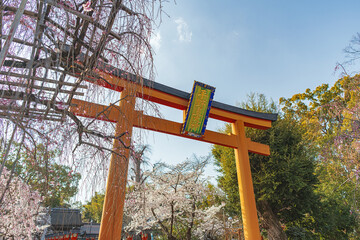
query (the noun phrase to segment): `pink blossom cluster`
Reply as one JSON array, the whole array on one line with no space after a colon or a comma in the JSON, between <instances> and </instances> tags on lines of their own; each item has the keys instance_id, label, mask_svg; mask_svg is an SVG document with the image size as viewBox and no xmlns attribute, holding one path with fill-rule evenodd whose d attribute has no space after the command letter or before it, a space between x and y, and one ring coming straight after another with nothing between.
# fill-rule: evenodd
<instances>
[{"instance_id":1,"label":"pink blossom cluster","mask_svg":"<svg viewBox=\"0 0 360 240\"><path fill-rule=\"evenodd\" d=\"M37 192L31 190L29 186L20 179L15 176L14 175L10 183L7 188L7 183L11 173L4 167L3 173L0 177L0 194L5 193L1 203L0 204L0 236L16 239L32 239L32 236L40 230L36 224L36 220L38 215L42 198L40 196Z\"/></svg>"},{"instance_id":2,"label":"pink blossom cluster","mask_svg":"<svg viewBox=\"0 0 360 240\"><path fill-rule=\"evenodd\" d=\"M131 218L130 222L126 227L126 231L142 231L148 229L170 229L169 225L173 224L173 228L183 226L191 230L194 235L200 238L204 237L204 233L210 233L214 236L221 236L224 230L222 221L218 216L220 211L224 205L213 205L209 207L202 206L201 203L206 198L209 193L206 187L207 181L201 177L203 173L202 169L189 169L189 163L182 163L165 172L156 169L149 174L148 183L141 185L135 185L135 189L127 195L125 207L125 214Z\"/></svg>"}]
</instances>

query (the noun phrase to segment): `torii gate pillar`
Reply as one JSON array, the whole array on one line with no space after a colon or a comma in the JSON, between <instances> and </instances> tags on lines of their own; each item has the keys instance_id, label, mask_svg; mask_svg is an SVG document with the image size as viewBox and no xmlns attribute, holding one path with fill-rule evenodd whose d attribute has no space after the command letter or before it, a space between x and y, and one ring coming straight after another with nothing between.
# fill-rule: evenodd
<instances>
[{"instance_id":1,"label":"torii gate pillar","mask_svg":"<svg viewBox=\"0 0 360 240\"><path fill-rule=\"evenodd\" d=\"M113 146L109 169L104 203L100 230L99 235L99 239L104 240L113 240L121 238L123 216L123 212L125 200L127 177L130 151L129 147L131 143L131 139L134 117L135 119L135 97L133 93L131 93L130 89L124 89L121 93L121 100L119 106L119 111L118 122L116 123L115 136L119 136L120 134L127 133L123 141L123 143L126 147L122 146L122 144L119 140L114 139Z\"/></svg>"},{"instance_id":2,"label":"torii gate pillar","mask_svg":"<svg viewBox=\"0 0 360 240\"><path fill-rule=\"evenodd\" d=\"M253 187L250 164L247 145L246 142L245 130L244 121L238 120L232 124L232 132L236 137L236 143L237 147L234 148L236 164L239 190L241 207L242 219L244 228L244 235L246 240L259 240L261 239L258 221L256 205Z\"/></svg>"}]
</instances>

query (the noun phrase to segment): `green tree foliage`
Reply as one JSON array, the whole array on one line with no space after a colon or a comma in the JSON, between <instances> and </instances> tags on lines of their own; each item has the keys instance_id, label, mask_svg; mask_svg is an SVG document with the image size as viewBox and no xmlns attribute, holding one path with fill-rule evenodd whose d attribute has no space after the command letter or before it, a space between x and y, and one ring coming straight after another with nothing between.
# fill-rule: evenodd
<instances>
[{"instance_id":1,"label":"green tree foliage","mask_svg":"<svg viewBox=\"0 0 360 240\"><path fill-rule=\"evenodd\" d=\"M269 145L271 150L271 156L263 156L256 154L249 154L258 210L262 226L267 232L269 239L287 239L282 230L287 229L288 236L292 239L302 239L295 236L303 236L307 239L315 239L321 236L328 237L336 232L346 232L350 230L339 225L327 232L323 229L328 222L325 216L320 219L325 223L316 225L321 215L317 209L325 208L327 204L321 204L319 195L315 192L318 180L315 174L316 160L316 154L310 142L304 139L304 130L293 117L287 116L280 116L270 129L266 130L247 129L246 134L254 141ZM212 151L219 167L220 174L219 184L226 194L227 198L227 209L232 215L239 211L239 201L235 160L233 150L219 146L214 146ZM277 113L274 102L269 103L263 95L253 95L241 106L250 110ZM226 126L225 132L230 132L230 126Z\"/></svg>"},{"instance_id":2,"label":"green tree foliage","mask_svg":"<svg viewBox=\"0 0 360 240\"><path fill-rule=\"evenodd\" d=\"M83 206L82 217L83 215L83 220L89 222L100 223L101 221L103 207L105 194L96 192L94 196L84 205Z\"/></svg>"},{"instance_id":3,"label":"green tree foliage","mask_svg":"<svg viewBox=\"0 0 360 240\"><path fill-rule=\"evenodd\" d=\"M207 182L205 188L205 194L203 200L198 203L198 207L201 209L207 208L209 207L216 206L222 204L223 200L223 194L220 190L220 189L216 187L216 186L209 182Z\"/></svg>"},{"instance_id":4,"label":"green tree foliage","mask_svg":"<svg viewBox=\"0 0 360 240\"><path fill-rule=\"evenodd\" d=\"M331 87L327 84L320 85L314 90L307 89L304 93L299 93L288 99L280 99L283 109L286 114L294 116L304 127L306 137L312 141L318 152L318 160L317 172L320 181L319 192L336 201L348 207L352 207L352 213L358 216L359 214L358 204L360 197L358 190L360 150L360 94L359 90L360 78L359 74L352 77L346 76L340 79Z\"/></svg>"},{"instance_id":5,"label":"green tree foliage","mask_svg":"<svg viewBox=\"0 0 360 240\"><path fill-rule=\"evenodd\" d=\"M218 184L221 189L226 193L225 202L225 210L229 216L233 217L241 215L241 212L239 198L239 194L237 176L235 159L234 152L233 148L227 148L216 145L212 148L212 153L216 161L215 162L221 175L218 179ZM230 127L227 127L225 132L230 132Z\"/></svg>"},{"instance_id":6,"label":"green tree foliage","mask_svg":"<svg viewBox=\"0 0 360 240\"><path fill-rule=\"evenodd\" d=\"M57 151L49 151L44 145L40 144L33 150L25 149L21 151L21 157L15 167L15 174L33 189L37 191L43 198L42 204L46 207L68 207L70 199L78 192L78 184L81 177L80 173L74 173L69 166L67 166L56 163L56 159L59 154ZM8 169L12 169L14 162L15 156L10 156L9 160L7 161L6 166ZM15 148L18 147L14 143Z\"/></svg>"}]
</instances>

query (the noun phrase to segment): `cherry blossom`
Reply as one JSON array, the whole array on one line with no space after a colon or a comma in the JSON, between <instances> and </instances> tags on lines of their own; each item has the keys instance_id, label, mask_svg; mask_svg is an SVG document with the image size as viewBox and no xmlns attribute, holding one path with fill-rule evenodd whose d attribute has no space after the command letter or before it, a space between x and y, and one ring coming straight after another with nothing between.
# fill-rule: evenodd
<instances>
[{"instance_id":1,"label":"cherry blossom","mask_svg":"<svg viewBox=\"0 0 360 240\"><path fill-rule=\"evenodd\" d=\"M10 174L10 172L4 167L3 173L0 177L0 193L5 192L4 198L0 205L0 236L18 239L32 239L32 236L37 233L42 229L36 223L38 218L38 214L40 210L41 196L36 192L31 190L29 186L25 184L22 180L14 176L8 187L7 184Z\"/></svg>"},{"instance_id":2,"label":"cherry blossom","mask_svg":"<svg viewBox=\"0 0 360 240\"><path fill-rule=\"evenodd\" d=\"M127 216L131 216L131 220L126 227L126 231L133 231L140 232L147 229L161 229L164 234L170 239L184 239L185 236L179 234L180 228L186 229L186 240L194 236L202 238L209 234L214 236L223 234L223 225L221 220L218 215L223 205L214 205L207 208L202 204L206 198L208 193L206 188L207 180L202 177L204 169L205 162L194 163L192 162L186 162L175 166L168 166L164 165L156 167L152 172L148 173L148 182L143 185L135 185L135 189L128 194L126 199L125 212Z\"/></svg>"},{"instance_id":3,"label":"cherry blossom","mask_svg":"<svg viewBox=\"0 0 360 240\"><path fill-rule=\"evenodd\" d=\"M91 1L89 1L81 6L83 6L83 11L86 12L90 12L94 10L91 8Z\"/></svg>"}]
</instances>

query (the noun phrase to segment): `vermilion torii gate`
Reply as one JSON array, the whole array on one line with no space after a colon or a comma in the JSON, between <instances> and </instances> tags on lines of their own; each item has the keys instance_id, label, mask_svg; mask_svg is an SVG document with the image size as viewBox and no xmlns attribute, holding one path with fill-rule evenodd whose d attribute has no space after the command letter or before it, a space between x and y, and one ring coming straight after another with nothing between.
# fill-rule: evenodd
<instances>
[{"instance_id":1,"label":"vermilion torii gate","mask_svg":"<svg viewBox=\"0 0 360 240\"><path fill-rule=\"evenodd\" d=\"M260 240L260 234L248 152L266 155L270 154L269 146L251 141L245 134L245 126L264 130L270 128L272 121L276 121L277 115L250 111L214 101L211 107L209 117L231 123L232 127L232 134L227 134L206 130L202 138L195 138L181 133L183 123L176 122L147 115L135 109L135 98L141 98L170 107L185 111L188 107L190 94L161 84L144 79L140 79L134 76L104 64L98 64L96 71L99 77L93 83L121 92L122 99L119 106L106 106L73 99L71 110L76 115L104 120L116 123L115 135L127 132L129 137L125 139L124 144L130 146L132 130L135 127L151 130L233 148L235 152L242 215L245 240ZM123 211L125 198L129 153L129 149L123 147L120 141L114 140L113 151L122 151L121 154L112 154L110 164L102 218L99 239L104 240L120 239L122 229Z\"/></svg>"}]
</instances>

